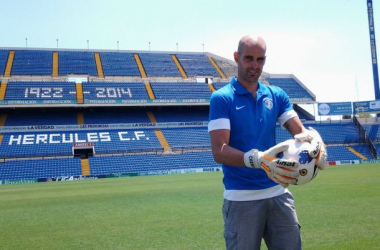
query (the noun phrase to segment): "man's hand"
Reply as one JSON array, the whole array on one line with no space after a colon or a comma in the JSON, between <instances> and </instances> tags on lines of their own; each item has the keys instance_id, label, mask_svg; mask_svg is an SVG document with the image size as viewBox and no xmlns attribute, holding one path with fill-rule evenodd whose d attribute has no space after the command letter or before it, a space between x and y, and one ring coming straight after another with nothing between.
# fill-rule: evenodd
<instances>
[{"instance_id":1,"label":"man's hand","mask_svg":"<svg viewBox=\"0 0 380 250\"><path fill-rule=\"evenodd\" d=\"M299 163L297 161L282 159L277 158L277 155L282 152L288 149L288 145L285 143L280 143L269 149L264 152L259 151L255 149L249 151L244 154L244 162L247 167L252 168L262 168L267 174L269 178L285 187L286 187L290 184L296 184L296 179L299 175L299 172L295 170L298 166Z\"/></svg>"},{"instance_id":2,"label":"man's hand","mask_svg":"<svg viewBox=\"0 0 380 250\"><path fill-rule=\"evenodd\" d=\"M312 144L312 149L314 149L309 152L309 154L312 158L316 158L316 164L319 169L322 170L326 167L327 163L327 154L326 147L320 135L316 130L311 127L304 132L296 135L295 134L294 138L299 141L304 141L308 142Z\"/></svg>"}]
</instances>

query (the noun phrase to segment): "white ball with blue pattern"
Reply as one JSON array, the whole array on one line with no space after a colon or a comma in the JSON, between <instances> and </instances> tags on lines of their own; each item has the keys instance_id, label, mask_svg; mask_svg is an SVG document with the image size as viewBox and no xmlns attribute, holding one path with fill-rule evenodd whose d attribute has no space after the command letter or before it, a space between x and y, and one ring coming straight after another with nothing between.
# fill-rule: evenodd
<instances>
[{"instance_id":1,"label":"white ball with blue pattern","mask_svg":"<svg viewBox=\"0 0 380 250\"><path fill-rule=\"evenodd\" d=\"M295 185L302 185L308 183L316 177L318 173L318 167L314 164L316 163L316 159L311 158L308 151L312 150L310 142L305 142L297 141L293 139L289 139L291 140L286 141L289 145L289 149L285 151L277 156L278 158L282 158L299 161L299 165L298 170L300 174Z\"/></svg>"}]
</instances>

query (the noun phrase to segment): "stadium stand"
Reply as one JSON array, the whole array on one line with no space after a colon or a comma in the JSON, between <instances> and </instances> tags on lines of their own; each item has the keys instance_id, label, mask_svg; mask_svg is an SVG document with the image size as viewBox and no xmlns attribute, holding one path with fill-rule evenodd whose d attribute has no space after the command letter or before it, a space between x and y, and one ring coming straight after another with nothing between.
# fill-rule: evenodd
<instances>
[{"instance_id":1,"label":"stadium stand","mask_svg":"<svg viewBox=\"0 0 380 250\"><path fill-rule=\"evenodd\" d=\"M114 52L100 52L101 61L102 63L103 69L105 76L140 76L140 73L136 64L136 62L132 53Z\"/></svg>"},{"instance_id":2,"label":"stadium stand","mask_svg":"<svg viewBox=\"0 0 380 250\"><path fill-rule=\"evenodd\" d=\"M212 93L205 83L189 82L150 82L151 86L155 95L156 99L209 99Z\"/></svg>"},{"instance_id":3,"label":"stadium stand","mask_svg":"<svg viewBox=\"0 0 380 250\"><path fill-rule=\"evenodd\" d=\"M215 90L217 90L223 87L229 83L225 82L213 82L212 85L214 86Z\"/></svg>"},{"instance_id":4,"label":"stadium stand","mask_svg":"<svg viewBox=\"0 0 380 250\"><path fill-rule=\"evenodd\" d=\"M205 148L210 149L211 147L210 138L206 128L202 127L200 128L182 128L166 129L162 129L164 135L167 141L172 149L190 149L194 148L196 149Z\"/></svg>"},{"instance_id":5,"label":"stadium stand","mask_svg":"<svg viewBox=\"0 0 380 250\"><path fill-rule=\"evenodd\" d=\"M82 175L80 160L76 158L61 158L59 159L43 159L15 160L2 163L1 167L0 176L0 180L11 180L24 179L43 178L60 177L65 176Z\"/></svg>"},{"instance_id":6,"label":"stadium stand","mask_svg":"<svg viewBox=\"0 0 380 250\"><path fill-rule=\"evenodd\" d=\"M327 151L328 149L328 161L333 161L338 159L341 160L358 160L361 158L359 157L351 152L352 151L347 150L345 146L328 146Z\"/></svg>"},{"instance_id":7,"label":"stadium stand","mask_svg":"<svg viewBox=\"0 0 380 250\"><path fill-rule=\"evenodd\" d=\"M76 103L76 90L74 82L30 82L24 81L17 82L9 81L8 84L6 93L5 100L12 100L19 101L20 104L24 101L31 100L42 101L43 99L47 103Z\"/></svg>"},{"instance_id":8,"label":"stadium stand","mask_svg":"<svg viewBox=\"0 0 380 250\"><path fill-rule=\"evenodd\" d=\"M220 77L218 73L214 67L210 64L210 62L205 54L176 54L177 57L185 72L187 76L193 77L200 76L218 76Z\"/></svg>"},{"instance_id":9,"label":"stadium stand","mask_svg":"<svg viewBox=\"0 0 380 250\"><path fill-rule=\"evenodd\" d=\"M375 141L375 142L380 141L380 136L379 125L377 124L371 124L367 125L362 125L363 128L366 132L370 139L370 140Z\"/></svg>"},{"instance_id":10,"label":"stadium stand","mask_svg":"<svg viewBox=\"0 0 380 250\"><path fill-rule=\"evenodd\" d=\"M154 114L156 118L157 122L204 122L208 121L208 118L209 112L208 108L195 109L194 107L182 107L176 108L178 107L174 108L167 108L164 110L158 110L154 111Z\"/></svg>"},{"instance_id":11,"label":"stadium stand","mask_svg":"<svg viewBox=\"0 0 380 250\"><path fill-rule=\"evenodd\" d=\"M363 139L362 139L358 133L358 131L352 121L348 123L339 123L333 124L335 123L327 124L318 124L312 125L315 129L319 131L326 144L341 144L360 143L364 143Z\"/></svg>"},{"instance_id":12,"label":"stadium stand","mask_svg":"<svg viewBox=\"0 0 380 250\"><path fill-rule=\"evenodd\" d=\"M87 82L83 83L82 82L84 98L85 103L100 103L104 101L114 101L118 100L121 102L126 99L137 100L141 99L144 100L149 99L147 92L143 83L141 82L111 82L113 83L105 82Z\"/></svg>"},{"instance_id":13,"label":"stadium stand","mask_svg":"<svg viewBox=\"0 0 380 250\"><path fill-rule=\"evenodd\" d=\"M363 157L358 156L362 159L373 159L373 157L370 152L367 145L365 144L354 144L349 146L351 148L362 156Z\"/></svg>"},{"instance_id":14,"label":"stadium stand","mask_svg":"<svg viewBox=\"0 0 380 250\"><path fill-rule=\"evenodd\" d=\"M30 110L24 111L26 110L17 110L17 112L10 112L7 116L5 126L21 126L56 125L73 125L77 124L77 117L76 112L69 112L63 109L58 112L55 110L42 110L38 111L34 110L31 113Z\"/></svg>"},{"instance_id":15,"label":"stadium stand","mask_svg":"<svg viewBox=\"0 0 380 250\"><path fill-rule=\"evenodd\" d=\"M139 130L100 130L82 131L36 132L23 132L7 133L3 135L2 142L0 146L0 158L42 157L47 156L68 156L72 155L72 146L74 142L91 142L95 144L95 152L100 154L111 153L119 153L139 151L154 151L163 150L152 129L141 129Z\"/></svg>"},{"instance_id":16,"label":"stadium stand","mask_svg":"<svg viewBox=\"0 0 380 250\"><path fill-rule=\"evenodd\" d=\"M37 178L54 178L62 176L82 176L132 173L137 174L159 174L168 171L180 172L180 170L205 169L210 168L219 170L220 165L213 160L209 135L207 131L208 111L208 104L212 91L226 85L232 77L236 75L237 69L234 62L209 53L172 52L71 50L27 49L12 49L0 49L0 64L1 88L4 99L0 98L0 180L7 180ZM373 159L364 138L359 135L358 130L352 121L332 123L316 122L314 117L297 104L316 102L315 96L293 75L277 75L263 72L262 79L264 83L281 87L287 92L301 118L320 132L328 147L328 161L342 160L353 161L366 158ZM365 130L373 142L379 141L379 124L362 124ZM93 154L74 156L74 144L94 147ZM278 125L276 129L276 141L281 142L291 138L290 134ZM379 152L380 144L374 144Z\"/></svg>"},{"instance_id":17,"label":"stadium stand","mask_svg":"<svg viewBox=\"0 0 380 250\"><path fill-rule=\"evenodd\" d=\"M314 99L295 79L291 78L276 78L272 77L274 78L265 78L265 80L269 82L270 86L271 85L277 86L283 89L289 96L291 100L293 100L312 101Z\"/></svg>"},{"instance_id":18,"label":"stadium stand","mask_svg":"<svg viewBox=\"0 0 380 250\"><path fill-rule=\"evenodd\" d=\"M190 152L182 154L168 155L145 154L143 155L128 155L122 158L117 156L94 157L90 159L90 164L92 167L92 174L126 173L133 173L137 172L141 173L158 171L156 172L161 172L170 170L181 169L207 168L218 167L218 164L214 161L210 151L201 151L197 152ZM104 162L108 162L105 166Z\"/></svg>"},{"instance_id":19,"label":"stadium stand","mask_svg":"<svg viewBox=\"0 0 380 250\"><path fill-rule=\"evenodd\" d=\"M218 59L214 57L213 58L213 59L217 64L219 67L224 73L227 78L231 78L237 75L237 70L236 63L233 63L228 61L224 59L225 60Z\"/></svg>"},{"instance_id":20,"label":"stadium stand","mask_svg":"<svg viewBox=\"0 0 380 250\"><path fill-rule=\"evenodd\" d=\"M97 76L97 72L95 60L93 52L79 51L59 51L59 75L68 75L73 74L84 75Z\"/></svg>"},{"instance_id":21,"label":"stadium stand","mask_svg":"<svg viewBox=\"0 0 380 250\"><path fill-rule=\"evenodd\" d=\"M262 79L263 82L270 85L277 86L283 89L287 93L289 97L292 102L313 102L316 98L310 94L306 87L303 86L299 84L296 80L292 78L293 76L289 75L291 76L279 78L266 78ZM213 82L212 84L216 90L221 88L225 86L228 82L221 81L219 82ZM300 115L302 116L301 119L310 120L311 114L307 115L303 113L299 112Z\"/></svg>"},{"instance_id":22,"label":"stadium stand","mask_svg":"<svg viewBox=\"0 0 380 250\"><path fill-rule=\"evenodd\" d=\"M4 50L0 49L0 75L4 75L5 69L7 62L9 51L10 50Z\"/></svg>"},{"instance_id":23,"label":"stadium stand","mask_svg":"<svg viewBox=\"0 0 380 250\"><path fill-rule=\"evenodd\" d=\"M97 109L83 110L84 120L84 124L113 124L134 123L150 123L149 117L143 108L137 109L109 108L95 108Z\"/></svg>"},{"instance_id":24,"label":"stadium stand","mask_svg":"<svg viewBox=\"0 0 380 250\"><path fill-rule=\"evenodd\" d=\"M170 54L152 53L139 53L140 58L144 68L148 77L181 77L181 75Z\"/></svg>"},{"instance_id":25,"label":"stadium stand","mask_svg":"<svg viewBox=\"0 0 380 250\"><path fill-rule=\"evenodd\" d=\"M380 143L374 143L374 145L378 155L380 155Z\"/></svg>"},{"instance_id":26,"label":"stadium stand","mask_svg":"<svg viewBox=\"0 0 380 250\"><path fill-rule=\"evenodd\" d=\"M52 51L24 50L16 50L15 56L11 73L13 75L52 75Z\"/></svg>"},{"instance_id":27,"label":"stadium stand","mask_svg":"<svg viewBox=\"0 0 380 250\"><path fill-rule=\"evenodd\" d=\"M372 142L375 149L377 153L377 155L380 155L380 137L379 124L375 124L371 123L369 124L362 124L362 127L364 130L367 138Z\"/></svg>"},{"instance_id":28,"label":"stadium stand","mask_svg":"<svg viewBox=\"0 0 380 250\"><path fill-rule=\"evenodd\" d=\"M350 122L338 123L308 123L304 126L310 126L318 130L327 145L328 149L328 161L346 160L373 159L373 157L364 141L360 136L355 126L351 120ZM277 143L290 139L292 138L287 131L279 126L277 126L276 133ZM350 149L351 149L358 154L353 153Z\"/></svg>"}]
</instances>

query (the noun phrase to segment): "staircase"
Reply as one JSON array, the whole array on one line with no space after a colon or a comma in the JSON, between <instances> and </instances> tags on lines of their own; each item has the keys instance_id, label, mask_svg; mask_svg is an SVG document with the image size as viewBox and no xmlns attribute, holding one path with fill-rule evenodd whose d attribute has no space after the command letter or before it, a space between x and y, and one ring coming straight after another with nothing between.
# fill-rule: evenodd
<instances>
[{"instance_id":1,"label":"staircase","mask_svg":"<svg viewBox=\"0 0 380 250\"><path fill-rule=\"evenodd\" d=\"M157 123L157 121L154 115L151 111L148 111L147 114L151 123Z\"/></svg>"},{"instance_id":2,"label":"staircase","mask_svg":"<svg viewBox=\"0 0 380 250\"><path fill-rule=\"evenodd\" d=\"M94 56L95 54L95 58L96 66L98 74L98 78L104 78L104 74L103 72L101 60L100 55L99 53L95 53Z\"/></svg>"},{"instance_id":3,"label":"staircase","mask_svg":"<svg viewBox=\"0 0 380 250\"><path fill-rule=\"evenodd\" d=\"M146 89L149 97L151 99L155 99L155 95L154 95L153 91L149 82L145 82L147 83L144 83Z\"/></svg>"},{"instance_id":4,"label":"staircase","mask_svg":"<svg viewBox=\"0 0 380 250\"><path fill-rule=\"evenodd\" d=\"M77 99L77 104L82 104L84 103L83 92L82 83L76 83L76 87Z\"/></svg>"},{"instance_id":5,"label":"staircase","mask_svg":"<svg viewBox=\"0 0 380 250\"><path fill-rule=\"evenodd\" d=\"M6 82L2 82L1 84L0 91L0 99L2 102L5 98L5 96L7 88L7 84Z\"/></svg>"},{"instance_id":6,"label":"staircase","mask_svg":"<svg viewBox=\"0 0 380 250\"><path fill-rule=\"evenodd\" d=\"M78 125L83 125L84 123L84 116L82 112L78 112L77 115L77 121Z\"/></svg>"},{"instance_id":7,"label":"staircase","mask_svg":"<svg viewBox=\"0 0 380 250\"><path fill-rule=\"evenodd\" d=\"M187 79L188 78L183 68L175 55L171 55L172 58L177 67L180 72L181 75L183 79Z\"/></svg>"},{"instance_id":8,"label":"staircase","mask_svg":"<svg viewBox=\"0 0 380 250\"><path fill-rule=\"evenodd\" d=\"M147 76L144 68L141 61L139 56L138 54L134 54L134 57L136 61L136 63L138 67L142 78L147 78Z\"/></svg>"},{"instance_id":9,"label":"staircase","mask_svg":"<svg viewBox=\"0 0 380 250\"><path fill-rule=\"evenodd\" d=\"M0 127L6 126L5 125L7 118L7 114L2 114L0 117Z\"/></svg>"},{"instance_id":10,"label":"staircase","mask_svg":"<svg viewBox=\"0 0 380 250\"><path fill-rule=\"evenodd\" d=\"M216 70L221 77L222 79L226 79L226 76L225 75L219 67L212 58L208 56L208 58L210 62Z\"/></svg>"},{"instance_id":11,"label":"staircase","mask_svg":"<svg viewBox=\"0 0 380 250\"><path fill-rule=\"evenodd\" d=\"M347 149L359 157L364 160L365 160L369 159L363 155L351 147L347 146L349 147L346 147Z\"/></svg>"},{"instance_id":12,"label":"staircase","mask_svg":"<svg viewBox=\"0 0 380 250\"><path fill-rule=\"evenodd\" d=\"M207 84L209 89L210 89L212 93L213 91L214 93L215 89L212 84Z\"/></svg>"},{"instance_id":13,"label":"staircase","mask_svg":"<svg viewBox=\"0 0 380 250\"><path fill-rule=\"evenodd\" d=\"M81 159L81 163L82 175L86 176L90 175L90 172L89 159Z\"/></svg>"},{"instance_id":14,"label":"staircase","mask_svg":"<svg viewBox=\"0 0 380 250\"><path fill-rule=\"evenodd\" d=\"M10 77L13 64L15 53L15 51L10 51L9 54L5 70L4 75L4 77L8 77L8 78Z\"/></svg>"},{"instance_id":15,"label":"staircase","mask_svg":"<svg viewBox=\"0 0 380 250\"><path fill-rule=\"evenodd\" d=\"M53 52L53 61L52 72L52 76L53 78L57 78L59 75L59 71L58 69L59 67L58 62L59 64L58 57L58 52Z\"/></svg>"},{"instance_id":16,"label":"staircase","mask_svg":"<svg viewBox=\"0 0 380 250\"><path fill-rule=\"evenodd\" d=\"M164 149L164 152L170 152L172 151L165 137L160 129L157 129L154 131L161 145Z\"/></svg>"},{"instance_id":17,"label":"staircase","mask_svg":"<svg viewBox=\"0 0 380 250\"><path fill-rule=\"evenodd\" d=\"M164 150L164 152L168 152L167 153L172 151L165 137L160 129L157 129L153 132L155 132L156 136ZM149 118L152 123L157 123L157 121L154 115L151 111L148 111L147 114Z\"/></svg>"}]
</instances>

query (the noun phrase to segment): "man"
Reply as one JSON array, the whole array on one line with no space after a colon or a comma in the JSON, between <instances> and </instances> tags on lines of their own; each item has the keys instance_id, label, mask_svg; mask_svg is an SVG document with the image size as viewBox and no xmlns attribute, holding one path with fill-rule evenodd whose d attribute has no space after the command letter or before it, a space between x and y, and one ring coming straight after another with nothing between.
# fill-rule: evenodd
<instances>
[{"instance_id":1,"label":"man","mask_svg":"<svg viewBox=\"0 0 380 250\"><path fill-rule=\"evenodd\" d=\"M213 93L210 102L210 119L208 127L210 135L213 155L216 162L222 163L224 176L223 181L225 187L224 194L223 214L224 222L224 235L227 249L260 249L261 239L264 238L268 249L302 249L300 233L300 228L295 210L293 197L286 187L290 184L294 184L299 173L293 169L298 166L298 162L285 159L276 159L278 154L286 150L288 146L283 143L276 145L275 138L276 122L288 130L292 136L301 141L309 141L316 148L309 153L312 157L317 158L317 166L322 170L325 166L327 156L323 142L317 131L305 129L293 108L286 93L281 88L265 85L258 81L263 69L266 59L266 43L261 37L255 38L246 36L239 41L238 50L234 54L234 58L238 66L238 73L237 78L233 78L229 84Z\"/></svg>"}]
</instances>

